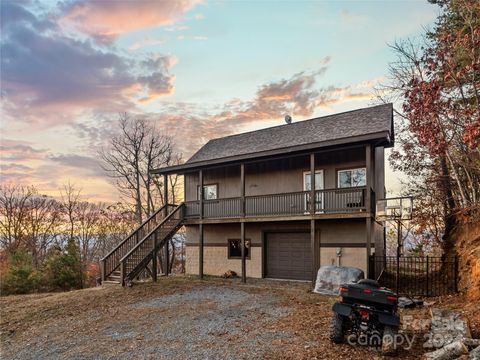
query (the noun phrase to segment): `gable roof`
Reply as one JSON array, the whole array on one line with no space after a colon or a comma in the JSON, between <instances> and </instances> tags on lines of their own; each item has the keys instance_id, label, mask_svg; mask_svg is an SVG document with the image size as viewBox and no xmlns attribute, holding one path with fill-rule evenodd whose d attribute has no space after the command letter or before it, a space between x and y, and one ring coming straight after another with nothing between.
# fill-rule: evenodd
<instances>
[{"instance_id":1,"label":"gable roof","mask_svg":"<svg viewBox=\"0 0 480 360\"><path fill-rule=\"evenodd\" d=\"M220 163L248 157L253 158L280 152L290 152L309 148L313 148L378 139L384 139L384 146L392 146L394 141L393 122L393 108L392 103L345 112L263 129L210 140L201 148L184 164L153 171L155 173L163 173L175 170L183 170L214 163Z\"/></svg>"}]
</instances>

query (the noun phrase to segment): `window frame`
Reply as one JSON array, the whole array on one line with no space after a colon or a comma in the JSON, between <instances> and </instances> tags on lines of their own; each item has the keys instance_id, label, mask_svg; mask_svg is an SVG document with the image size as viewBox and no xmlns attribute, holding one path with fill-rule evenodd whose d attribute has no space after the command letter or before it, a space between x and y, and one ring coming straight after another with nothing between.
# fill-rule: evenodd
<instances>
[{"instance_id":1,"label":"window frame","mask_svg":"<svg viewBox=\"0 0 480 360\"><path fill-rule=\"evenodd\" d=\"M212 200L218 200L219 198L218 190L219 188L218 183L212 183L208 184L204 184L203 186L204 192L206 187L214 186L215 188L216 198L212 199L209 199L205 198L205 192L203 200L205 201ZM197 185L197 201L201 200L200 199L200 185Z\"/></svg>"},{"instance_id":2,"label":"window frame","mask_svg":"<svg viewBox=\"0 0 480 360\"><path fill-rule=\"evenodd\" d=\"M347 189L354 188L365 187L366 185L367 175L367 171L366 167L362 166L364 167L349 168L343 169L337 169L337 188L340 189ZM348 171L352 172L356 170L364 170L365 172L365 184L363 185L352 186L351 180L350 182L350 186L346 187L341 187L340 184L340 173L343 172L348 172ZM351 175L351 179L353 178Z\"/></svg>"},{"instance_id":3,"label":"window frame","mask_svg":"<svg viewBox=\"0 0 480 360\"><path fill-rule=\"evenodd\" d=\"M242 259L241 255L239 256L231 256L230 249L230 242L235 241L239 241L241 245L241 239L235 238L231 238L233 239L227 239L227 255L228 259L238 260L239 258L240 260ZM245 239L245 244L247 244L247 242L250 242L250 247L245 246L245 250L247 251L245 258L249 260L251 259L251 247L252 249L251 239Z\"/></svg>"}]
</instances>

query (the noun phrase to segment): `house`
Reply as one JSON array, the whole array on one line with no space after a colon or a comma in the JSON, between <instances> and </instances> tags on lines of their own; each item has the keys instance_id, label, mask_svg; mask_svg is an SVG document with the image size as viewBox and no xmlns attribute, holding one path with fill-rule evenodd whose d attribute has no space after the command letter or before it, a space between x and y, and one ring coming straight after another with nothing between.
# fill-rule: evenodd
<instances>
[{"instance_id":1,"label":"house","mask_svg":"<svg viewBox=\"0 0 480 360\"><path fill-rule=\"evenodd\" d=\"M385 235L383 225L375 221L375 201L385 197L384 149L394 145L393 109L390 103L239 134L211 140L200 149L184 164L154 170L155 174L162 175L165 182L172 173L184 175L185 202L176 207L168 205L147 221L141 234L131 235L130 246L124 241L123 250L107 259L103 266L109 267L104 273L106 278L120 268L122 282L128 279L133 270L147 267L156 277L154 254L165 239L182 226L186 226L186 273L201 275L221 275L228 270L233 270L245 277L302 280L313 281L319 266L335 264L358 267L367 273L369 254L384 255Z\"/></svg>"}]
</instances>

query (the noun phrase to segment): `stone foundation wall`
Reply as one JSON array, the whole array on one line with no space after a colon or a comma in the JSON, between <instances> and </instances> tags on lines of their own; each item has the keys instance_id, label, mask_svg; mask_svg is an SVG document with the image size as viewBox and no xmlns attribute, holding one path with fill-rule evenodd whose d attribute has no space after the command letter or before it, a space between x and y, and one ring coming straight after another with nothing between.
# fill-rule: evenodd
<instances>
[{"instance_id":1,"label":"stone foundation wall","mask_svg":"<svg viewBox=\"0 0 480 360\"><path fill-rule=\"evenodd\" d=\"M204 274L209 275L219 276L223 275L226 271L231 270L235 271L240 277L241 273L241 259L228 259L228 250L227 246L212 246L204 245ZM262 278L261 247L251 247L251 257L246 259L246 276L254 278ZM198 275L199 263L199 251L198 246L186 246L186 273L192 275Z\"/></svg>"},{"instance_id":2,"label":"stone foundation wall","mask_svg":"<svg viewBox=\"0 0 480 360\"><path fill-rule=\"evenodd\" d=\"M367 276L367 266L366 259L367 253L366 248L341 247L341 258L337 257L335 247L321 247L320 250L320 266L330 265L343 266L353 267L358 268L364 271L365 277Z\"/></svg>"}]
</instances>

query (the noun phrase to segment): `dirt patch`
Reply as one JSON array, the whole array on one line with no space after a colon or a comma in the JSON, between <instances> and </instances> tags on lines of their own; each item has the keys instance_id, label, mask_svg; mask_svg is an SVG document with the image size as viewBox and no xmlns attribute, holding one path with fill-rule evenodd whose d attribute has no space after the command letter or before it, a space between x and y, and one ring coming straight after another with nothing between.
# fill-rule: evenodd
<instances>
[{"instance_id":1,"label":"dirt patch","mask_svg":"<svg viewBox=\"0 0 480 360\"><path fill-rule=\"evenodd\" d=\"M472 210L472 214L464 215L460 214L458 217L458 224L454 235L455 239L456 250L458 254L459 262L459 272L460 278L459 287L460 291L465 292L467 300L480 303L480 221L474 219L480 218L480 209Z\"/></svg>"}]
</instances>

